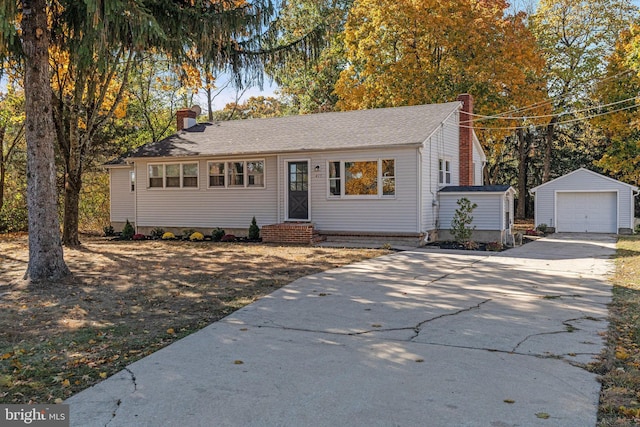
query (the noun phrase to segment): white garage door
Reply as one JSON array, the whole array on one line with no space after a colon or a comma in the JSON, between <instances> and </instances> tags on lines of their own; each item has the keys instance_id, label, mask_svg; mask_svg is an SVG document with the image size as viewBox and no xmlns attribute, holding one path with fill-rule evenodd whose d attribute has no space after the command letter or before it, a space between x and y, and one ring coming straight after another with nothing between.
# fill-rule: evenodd
<instances>
[{"instance_id":1,"label":"white garage door","mask_svg":"<svg viewBox=\"0 0 640 427\"><path fill-rule=\"evenodd\" d=\"M557 195L557 231L564 232L582 232L613 233L617 232L617 192L559 192Z\"/></svg>"}]
</instances>

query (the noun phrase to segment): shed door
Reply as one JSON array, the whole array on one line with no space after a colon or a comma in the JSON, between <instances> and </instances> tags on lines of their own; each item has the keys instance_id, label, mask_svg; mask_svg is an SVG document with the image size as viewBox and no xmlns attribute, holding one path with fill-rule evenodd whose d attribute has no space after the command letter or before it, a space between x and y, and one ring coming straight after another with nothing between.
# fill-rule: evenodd
<instances>
[{"instance_id":1,"label":"shed door","mask_svg":"<svg viewBox=\"0 0 640 427\"><path fill-rule=\"evenodd\" d=\"M559 192L557 195L557 230L561 232L583 232L606 233L617 233L617 192Z\"/></svg>"}]
</instances>

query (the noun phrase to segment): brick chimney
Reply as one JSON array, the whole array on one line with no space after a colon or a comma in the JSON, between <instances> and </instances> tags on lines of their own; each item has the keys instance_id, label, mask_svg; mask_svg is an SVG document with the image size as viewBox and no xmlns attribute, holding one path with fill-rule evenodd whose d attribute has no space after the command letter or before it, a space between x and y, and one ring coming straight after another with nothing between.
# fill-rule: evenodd
<instances>
[{"instance_id":1,"label":"brick chimney","mask_svg":"<svg viewBox=\"0 0 640 427\"><path fill-rule=\"evenodd\" d=\"M459 146L459 185L464 186L469 186L473 185L473 108L473 97L469 94L461 94L456 98L463 103L460 113Z\"/></svg>"},{"instance_id":2,"label":"brick chimney","mask_svg":"<svg viewBox=\"0 0 640 427\"><path fill-rule=\"evenodd\" d=\"M189 125L185 126L185 119L193 119L195 125L195 120L197 116L197 113L191 109L179 109L176 114L177 116L177 131L190 127Z\"/></svg>"}]
</instances>

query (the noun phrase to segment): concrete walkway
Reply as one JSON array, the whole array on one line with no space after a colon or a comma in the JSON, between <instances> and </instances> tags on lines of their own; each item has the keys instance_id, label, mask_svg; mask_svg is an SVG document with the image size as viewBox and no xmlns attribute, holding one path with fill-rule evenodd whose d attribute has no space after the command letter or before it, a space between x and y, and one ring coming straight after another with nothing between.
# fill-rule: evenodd
<instances>
[{"instance_id":1,"label":"concrete walkway","mask_svg":"<svg viewBox=\"0 0 640 427\"><path fill-rule=\"evenodd\" d=\"M123 371L69 399L72 426L548 426L595 426L600 385L593 374L583 368L601 352L611 292L606 276L612 273L615 238L610 235L555 235L500 253L415 250L394 254L302 278L226 318L135 363Z\"/></svg>"}]
</instances>

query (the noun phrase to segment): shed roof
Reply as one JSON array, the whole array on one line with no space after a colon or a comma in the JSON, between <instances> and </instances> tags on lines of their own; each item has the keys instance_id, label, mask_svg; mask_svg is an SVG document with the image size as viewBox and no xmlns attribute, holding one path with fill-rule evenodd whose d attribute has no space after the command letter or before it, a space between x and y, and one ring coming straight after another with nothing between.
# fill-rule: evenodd
<instances>
[{"instance_id":1,"label":"shed roof","mask_svg":"<svg viewBox=\"0 0 640 427\"><path fill-rule=\"evenodd\" d=\"M439 192L444 193L469 193L473 192L482 193L503 193L509 190L513 190L511 186L507 185L486 185L484 186L447 186L439 190Z\"/></svg>"},{"instance_id":2,"label":"shed roof","mask_svg":"<svg viewBox=\"0 0 640 427\"><path fill-rule=\"evenodd\" d=\"M461 103L457 101L448 103L340 112L335 112L274 118L252 119L198 124L157 142L148 143L126 156L130 158L206 156L223 155L270 154L291 152L375 148L419 145L429 138L447 118L461 107ZM122 159L118 159L110 165L121 163Z\"/></svg>"}]
</instances>

